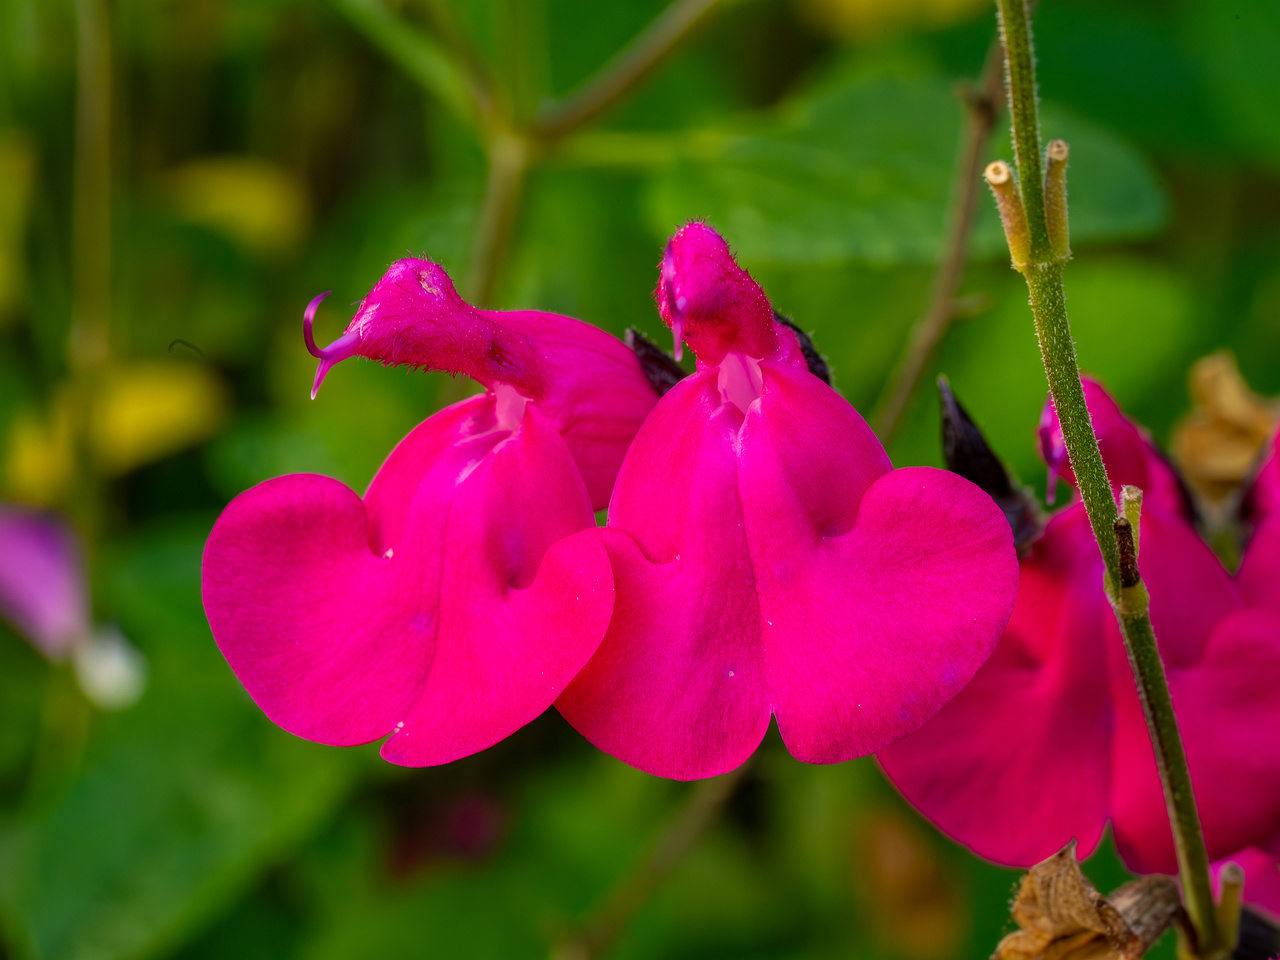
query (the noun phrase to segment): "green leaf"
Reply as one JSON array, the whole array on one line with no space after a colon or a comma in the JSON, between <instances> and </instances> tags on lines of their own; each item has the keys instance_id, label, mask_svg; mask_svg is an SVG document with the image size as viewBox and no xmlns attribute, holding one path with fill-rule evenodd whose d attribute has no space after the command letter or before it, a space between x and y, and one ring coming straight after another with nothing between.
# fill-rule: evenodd
<instances>
[{"instance_id":1,"label":"green leaf","mask_svg":"<svg viewBox=\"0 0 1280 960\"><path fill-rule=\"evenodd\" d=\"M119 715L100 717L82 766L63 793L19 824L16 836L16 865L5 902L29 953L35 960L121 960L155 955L180 942L255 879L259 872L311 834L344 796L363 754L312 745L282 732L263 717L234 679L208 633L199 601L199 562L203 529L141 544L117 559L111 593L122 629L151 659L151 686L138 706Z\"/></svg>"},{"instance_id":2,"label":"green leaf","mask_svg":"<svg viewBox=\"0 0 1280 960\"><path fill-rule=\"evenodd\" d=\"M687 155L652 180L650 221L663 235L692 218L710 218L748 263L806 264L859 261L882 265L932 262L941 248L963 109L942 78L857 77L791 103L772 121L731 131L716 141L704 138L696 155ZM1045 136L1068 138L1072 148L1070 175L1072 238L1075 245L1148 235L1163 226L1166 202L1153 173L1136 151L1102 127L1049 108L1045 109ZM1003 240L991 203L982 202L971 250L979 257L1003 256Z\"/></svg>"}]
</instances>

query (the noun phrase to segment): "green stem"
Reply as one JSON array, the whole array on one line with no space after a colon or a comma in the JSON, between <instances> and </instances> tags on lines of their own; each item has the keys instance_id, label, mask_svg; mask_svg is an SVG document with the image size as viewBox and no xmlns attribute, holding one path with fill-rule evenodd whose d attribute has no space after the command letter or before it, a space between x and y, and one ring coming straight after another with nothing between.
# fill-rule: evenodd
<instances>
[{"instance_id":1,"label":"green stem","mask_svg":"<svg viewBox=\"0 0 1280 960\"><path fill-rule=\"evenodd\" d=\"M1006 75L1010 112L1012 118L1015 158L1032 241L1032 255L1035 260L1049 259L1050 251L1044 204L1040 135L1033 49L1028 12L1024 0L999 0L1000 24L1006 55Z\"/></svg>"},{"instance_id":2,"label":"green stem","mask_svg":"<svg viewBox=\"0 0 1280 960\"><path fill-rule=\"evenodd\" d=\"M1062 260L1054 255L1048 231L1043 187L1033 50L1025 0L998 0L1007 54L1007 80L1021 191L1031 243L1030 262L1019 266L1027 281L1042 357L1069 458L1107 573L1106 589L1116 611L1145 716L1168 809L1187 908L1198 939L1197 952L1203 958L1222 956L1231 949L1222 942L1210 883L1208 857L1181 738L1137 566L1134 531L1128 518L1120 518L1086 404L1067 313ZM1117 528L1125 538L1122 551Z\"/></svg>"},{"instance_id":3,"label":"green stem","mask_svg":"<svg viewBox=\"0 0 1280 960\"><path fill-rule=\"evenodd\" d=\"M1132 671L1139 686L1139 693L1152 740L1161 781L1164 788L1187 907L1199 939L1199 956L1206 957L1229 950L1232 945L1224 943L1219 930L1210 877L1210 867L1190 777L1166 678L1149 614L1143 609L1139 614L1119 613Z\"/></svg>"},{"instance_id":4,"label":"green stem","mask_svg":"<svg viewBox=\"0 0 1280 960\"><path fill-rule=\"evenodd\" d=\"M1066 307L1062 264L1032 262L1025 270L1042 358L1055 408L1062 426L1067 451L1095 538L1102 554L1110 584L1118 583L1119 557L1113 524L1117 516L1117 507L1091 422L1082 385Z\"/></svg>"}]
</instances>

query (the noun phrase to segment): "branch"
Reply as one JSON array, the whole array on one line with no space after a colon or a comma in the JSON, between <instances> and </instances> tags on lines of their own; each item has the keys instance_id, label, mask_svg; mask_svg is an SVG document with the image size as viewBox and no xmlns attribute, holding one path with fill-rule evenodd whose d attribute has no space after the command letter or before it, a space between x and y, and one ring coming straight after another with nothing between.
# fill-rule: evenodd
<instances>
[{"instance_id":1,"label":"branch","mask_svg":"<svg viewBox=\"0 0 1280 960\"><path fill-rule=\"evenodd\" d=\"M539 139L554 140L561 138L606 111L645 79L663 59L696 27L714 10L719 0L674 0L650 25L575 93L564 99L549 104L530 132Z\"/></svg>"},{"instance_id":2,"label":"branch","mask_svg":"<svg viewBox=\"0 0 1280 960\"><path fill-rule=\"evenodd\" d=\"M955 314L955 301L963 276L979 190L981 161L997 117L1003 61L1001 46L998 37L989 49L979 86L961 91L967 109L958 164L952 189L947 232L941 260L934 278L928 309L910 331L903 353L882 392L872 419L873 426L882 443L887 445L900 425L902 417L925 369L931 361Z\"/></svg>"},{"instance_id":3,"label":"branch","mask_svg":"<svg viewBox=\"0 0 1280 960\"><path fill-rule=\"evenodd\" d=\"M378 0L333 0L334 4L370 42L421 86L438 99L463 121L473 126L484 126L488 124L492 110L491 100L483 87L462 68L445 48L430 36L410 26L395 16Z\"/></svg>"},{"instance_id":4,"label":"branch","mask_svg":"<svg viewBox=\"0 0 1280 960\"><path fill-rule=\"evenodd\" d=\"M1003 162L988 167L988 179L996 192L1016 268L1026 277L1044 366L1069 458L1106 570L1106 589L1119 622L1149 732L1166 801L1188 911L1196 934L1195 954L1203 958L1225 956L1233 945L1223 942L1212 892L1207 854L1188 767L1138 567L1137 523L1141 504L1135 491L1125 488L1125 515L1120 517L1085 400L1067 312L1063 274L1067 246L1065 209L1055 211L1053 225L1046 211L1036 97L1035 64L1025 0L997 0L1007 56L1007 82L1020 180L1013 185ZM1065 164L1065 146L1055 152ZM1055 177L1066 177L1064 167L1055 170ZM1018 229L1008 230L1014 219ZM1060 188L1065 199L1065 179Z\"/></svg>"},{"instance_id":5,"label":"branch","mask_svg":"<svg viewBox=\"0 0 1280 960\"><path fill-rule=\"evenodd\" d=\"M627 924L687 855L703 832L716 817L740 784L749 766L749 762L728 773L699 783L691 789L686 803L673 817L651 851L617 887L579 932L562 943L552 954L552 960L589 960L602 956L624 930Z\"/></svg>"}]
</instances>

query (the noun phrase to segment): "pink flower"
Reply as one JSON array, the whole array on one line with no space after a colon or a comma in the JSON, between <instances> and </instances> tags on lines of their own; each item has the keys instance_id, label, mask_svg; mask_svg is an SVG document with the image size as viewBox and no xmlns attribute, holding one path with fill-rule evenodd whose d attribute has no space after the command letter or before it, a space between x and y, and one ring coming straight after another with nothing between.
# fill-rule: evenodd
<instances>
[{"instance_id":1,"label":"pink flower","mask_svg":"<svg viewBox=\"0 0 1280 960\"><path fill-rule=\"evenodd\" d=\"M407 259L395 262L362 303L344 334L327 348L317 348L311 334L311 318L323 296L311 301L304 330L310 351L320 359L312 392L314 397L331 366L354 354L389 364L466 374L491 390L503 383L534 403L565 442L584 479L594 510L607 506L614 479L634 435L658 398L632 351L614 337L599 328L562 315L537 311L491 311L475 308L461 299L443 268L427 260Z\"/></svg>"},{"instance_id":2,"label":"pink flower","mask_svg":"<svg viewBox=\"0 0 1280 960\"><path fill-rule=\"evenodd\" d=\"M982 856L1008 865L1029 866L1051 855L1074 836L1083 855L1093 851L1109 819L1122 857L1138 873L1176 871L1170 828L1150 743L1119 631L1103 589L1103 567L1080 502L1055 514L1023 560L1018 602L1000 645L969 686L921 730L879 754L882 768L907 799L944 831ZM1267 838L1280 827L1280 644L1280 622L1273 599L1280 567L1260 549L1261 529L1234 579L1198 535L1177 477L1149 441L1096 382L1085 380L1086 396L1112 482L1144 489L1139 566L1151 596L1151 612L1180 725L1211 857L1222 857ZM1041 449L1051 470L1071 480L1056 417L1048 406L1040 430Z\"/></svg>"},{"instance_id":3,"label":"pink flower","mask_svg":"<svg viewBox=\"0 0 1280 960\"><path fill-rule=\"evenodd\" d=\"M697 355L699 370L664 395L641 428L617 478L604 539L614 568L617 597L613 621L600 650L556 703L564 716L595 745L643 770L680 780L710 776L738 766L754 751L774 715L791 753L808 762L836 762L874 751L916 729L964 686L993 648L1013 605L1018 569L1008 523L989 498L968 481L932 468L894 470L872 431L841 396L808 371L797 334L777 321L763 290L737 265L724 241L707 226L694 222L676 233L666 251L657 296L663 318Z\"/></svg>"},{"instance_id":4,"label":"pink flower","mask_svg":"<svg viewBox=\"0 0 1280 960\"><path fill-rule=\"evenodd\" d=\"M82 549L78 538L65 523L55 517L0 503L0 616L8 620L50 661L70 661L75 678L86 698L103 710L119 710L133 705L146 689L147 660L114 626L92 625Z\"/></svg>"},{"instance_id":5,"label":"pink flower","mask_svg":"<svg viewBox=\"0 0 1280 960\"><path fill-rule=\"evenodd\" d=\"M90 632L89 610L83 574L83 563L78 541L64 523L50 516L0 504L0 613L44 655L53 660L64 659Z\"/></svg>"},{"instance_id":6,"label":"pink flower","mask_svg":"<svg viewBox=\"0 0 1280 960\"><path fill-rule=\"evenodd\" d=\"M362 499L335 479L298 474L267 481L236 498L217 521L204 552L204 601L214 636L234 671L270 718L296 735L331 744L356 744L394 734L381 750L386 760L409 765L441 764L492 745L544 711L597 648L611 615L614 591L608 559L596 533L591 500L605 502L630 437L656 399L631 351L608 335L579 321L551 314L479 311L462 302L442 268L425 260L396 262L368 295L344 335L326 349L316 348L309 327L320 297L307 310L307 344L320 359L316 387L334 362L356 354L391 363L468 373L489 390L445 409L420 424L391 452Z\"/></svg>"}]
</instances>

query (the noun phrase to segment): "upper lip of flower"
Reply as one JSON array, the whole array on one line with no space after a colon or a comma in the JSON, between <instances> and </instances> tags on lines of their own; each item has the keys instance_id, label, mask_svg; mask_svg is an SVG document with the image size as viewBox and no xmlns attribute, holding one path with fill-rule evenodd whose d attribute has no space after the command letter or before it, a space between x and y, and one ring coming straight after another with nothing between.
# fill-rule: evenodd
<instances>
[{"instance_id":1,"label":"upper lip of flower","mask_svg":"<svg viewBox=\"0 0 1280 960\"><path fill-rule=\"evenodd\" d=\"M687 342L702 364L716 365L732 350L757 359L778 358L779 346L774 312L762 288L737 264L724 240L705 223L694 221L681 228L667 244L655 295L662 318L673 329L676 356L679 360L681 342Z\"/></svg>"},{"instance_id":2,"label":"upper lip of flower","mask_svg":"<svg viewBox=\"0 0 1280 960\"><path fill-rule=\"evenodd\" d=\"M318 347L314 338L313 327L315 315L321 303L333 291L326 291L313 298L308 304L304 312L304 342L311 355L320 361L313 382L310 398L315 399L322 383L329 370L336 364L356 353L356 347L360 339L358 331L348 331L326 347Z\"/></svg>"},{"instance_id":3,"label":"upper lip of flower","mask_svg":"<svg viewBox=\"0 0 1280 960\"><path fill-rule=\"evenodd\" d=\"M446 272L436 263L412 258L396 262L366 296L344 333L328 347L318 347L313 336L314 316L324 295L312 300L304 315L304 336L309 351L319 359L312 397L331 367L354 354L387 364L448 371L470 376L492 391L504 383L539 407L568 444L596 509L606 507L615 475L632 437L658 398L634 353L615 337L591 325L562 315L537 311L492 311L472 307L458 295Z\"/></svg>"}]
</instances>

